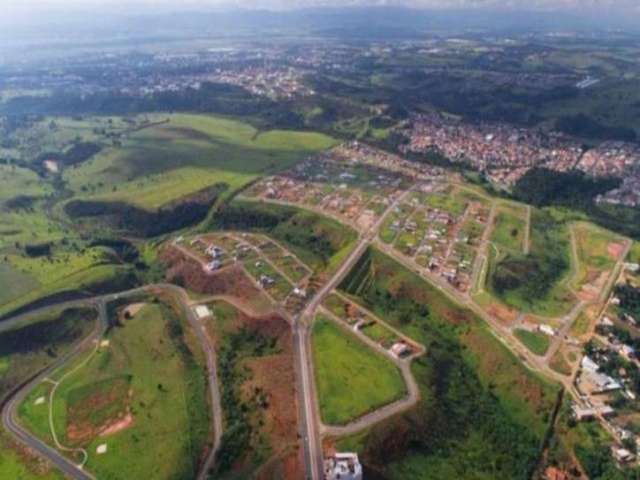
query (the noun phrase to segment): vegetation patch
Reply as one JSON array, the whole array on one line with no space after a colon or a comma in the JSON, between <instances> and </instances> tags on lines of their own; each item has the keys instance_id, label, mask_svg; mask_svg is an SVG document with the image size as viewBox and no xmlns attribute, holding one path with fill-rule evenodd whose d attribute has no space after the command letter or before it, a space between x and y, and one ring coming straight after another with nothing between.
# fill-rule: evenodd
<instances>
[{"instance_id":1,"label":"vegetation patch","mask_svg":"<svg viewBox=\"0 0 640 480\"><path fill-rule=\"evenodd\" d=\"M295 402L295 376L293 368L293 347L290 327L284 319L275 315L257 318L248 317L226 303L218 302L210 305L214 315L206 324L217 345L219 370L225 428L214 472L215 477L227 479L262 477L265 471L278 471L277 479L296 480L303 476L297 433L297 411L293 406Z\"/></svg>"},{"instance_id":2,"label":"vegetation patch","mask_svg":"<svg viewBox=\"0 0 640 480\"><path fill-rule=\"evenodd\" d=\"M4 367L0 375L0 397L3 397L14 388L37 372L43 369L57 358L69 351L78 341L87 336L94 326L97 315L96 310L81 308L72 308L63 310L54 310L50 313L29 318L24 322L12 328L0 332L0 361Z\"/></svg>"},{"instance_id":3,"label":"vegetation patch","mask_svg":"<svg viewBox=\"0 0 640 480\"><path fill-rule=\"evenodd\" d=\"M378 251L369 250L340 286L344 291L427 348L427 354L413 362L412 368L421 390L421 402L411 411L375 426L358 443L363 460L368 467L387 478L461 478L465 479L488 478L529 479L536 465L556 398L557 389L543 381L523 367L520 361L505 348L473 313L456 305L433 286ZM369 263L368 274L360 273L364 262ZM395 301L405 304L402 310L394 308ZM359 285L356 276L363 279Z\"/></svg>"},{"instance_id":4,"label":"vegetation patch","mask_svg":"<svg viewBox=\"0 0 640 480\"><path fill-rule=\"evenodd\" d=\"M227 190L228 184L217 184L165 205L153 212L127 203L91 200L73 200L65 205L65 212L73 219L87 217L98 218L112 229L142 237L152 237L178 230L197 224L205 219L210 209L223 192Z\"/></svg>"},{"instance_id":5,"label":"vegetation patch","mask_svg":"<svg viewBox=\"0 0 640 480\"><path fill-rule=\"evenodd\" d=\"M537 355L541 356L545 354L550 346L550 342L548 336L539 332L534 332L523 329L515 329L513 333L530 351Z\"/></svg>"},{"instance_id":6,"label":"vegetation patch","mask_svg":"<svg viewBox=\"0 0 640 480\"><path fill-rule=\"evenodd\" d=\"M328 424L344 424L402 397L406 391L403 379L397 367L380 353L372 350L354 335L322 316L318 316L314 325L312 341L316 379L322 421Z\"/></svg>"},{"instance_id":7,"label":"vegetation patch","mask_svg":"<svg viewBox=\"0 0 640 480\"><path fill-rule=\"evenodd\" d=\"M537 210L532 213L531 240L531 250L528 255L511 253L499 257L490 265L489 274L491 291L509 305L531 313L551 316L564 313L569 310L575 298L560 282L569 272L571 263L569 255L570 243L567 225L558 222L546 211Z\"/></svg>"}]
</instances>

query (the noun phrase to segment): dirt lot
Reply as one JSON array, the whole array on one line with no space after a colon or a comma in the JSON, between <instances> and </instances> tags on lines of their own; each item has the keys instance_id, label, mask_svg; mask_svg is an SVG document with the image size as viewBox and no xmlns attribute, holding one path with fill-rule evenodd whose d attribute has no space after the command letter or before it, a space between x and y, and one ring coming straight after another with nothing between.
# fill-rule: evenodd
<instances>
[{"instance_id":1,"label":"dirt lot","mask_svg":"<svg viewBox=\"0 0 640 480\"><path fill-rule=\"evenodd\" d=\"M205 273L199 264L192 259L186 257L180 252L171 248L166 248L161 255L161 259L168 267L165 280L183 286L194 293L205 295L228 295L236 297L241 301L246 303L255 311L270 311L271 307L268 299L250 278L246 276L240 267L232 267L226 268L212 275Z\"/></svg>"}]
</instances>

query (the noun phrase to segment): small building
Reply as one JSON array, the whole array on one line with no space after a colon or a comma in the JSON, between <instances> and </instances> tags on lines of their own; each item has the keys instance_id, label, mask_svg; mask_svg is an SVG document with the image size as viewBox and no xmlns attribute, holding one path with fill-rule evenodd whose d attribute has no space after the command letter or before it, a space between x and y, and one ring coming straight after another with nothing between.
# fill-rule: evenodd
<instances>
[{"instance_id":1,"label":"small building","mask_svg":"<svg viewBox=\"0 0 640 480\"><path fill-rule=\"evenodd\" d=\"M601 325L605 327L611 327L615 324L614 323L608 316L603 316L600 322Z\"/></svg>"},{"instance_id":2,"label":"small building","mask_svg":"<svg viewBox=\"0 0 640 480\"><path fill-rule=\"evenodd\" d=\"M205 305L199 305L194 308L194 310L199 319L203 319L211 316L212 314L211 310Z\"/></svg>"},{"instance_id":3,"label":"small building","mask_svg":"<svg viewBox=\"0 0 640 480\"><path fill-rule=\"evenodd\" d=\"M620 354L626 358L628 360L630 360L636 356L635 349L629 345L623 344L620 348Z\"/></svg>"},{"instance_id":4,"label":"small building","mask_svg":"<svg viewBox=\"0 0 640 480\"><path fill-rule=\"evenodd\" d=\"M393 344L389 350L391 354L397 358L403 358L410 355L412 352L411 348L404 342L398 342Z\"/></svg>"},{"instance_id":5,"label":"small building","mask_svg":"<svg viewBox=\"0 0 640 480\"><path fill-rule=\"evenodd\" d=\"M219 260L212 260L214 261L208 263L206 267L207 270L213 272L211 271L215 271L221 268L222 266L222 262Z\"/></svg>"},{"instance_id":6,"label":"small building","mask_svg":"<svg viewBox=\"0 0 640 480\"><path fill-rule=\"evenodd\" d=\"M356 453L335 453L334 455L327 458L325 458L324 464L325 480L363 480L362 467Z\"/></svg>"},{"instance_id":7,"label":"small building","mask_svg":"<svg viewBox=\"0 0 640 480\"><path fill-rule=\"evenodd\" d=\"M258 282L259 286L263 287L264 288L272 286L275 282L272 278L267 275L261 275Z\"/></svg>"},{"instance_id":8,"label":"small building","mask_svg":"<svg viewBox=\"0 0 640 480\"><path fill-rule=\"evenodd\" d=\"M556 336L557 332L554 328L550 326L545 324L541 324L538 328L540 332L550 336Z\"/></svg>"},{"instance_id":9,"label":"small building","mask_svg":"<svg viewBox=\"0 0 640 480\"><path fill-rule=\"evenodd\" d=\"M613 416L616 414L615 409L608 405L601 406L603 407L598 408L598 412L601 416L605 418Z\"/></svg>"},{"instance_id":10,"label":"small building","mask_svg":"<svg viewBox=\"0 0 640 480\"><path fill-rule=\"evenodd\" d=\"M589 421L594 419L596 414L595 410L592 408L583 408L576 404L572 405L572 411L575 418L578 422L585 421Z\"/></svg>"}]
</instances>

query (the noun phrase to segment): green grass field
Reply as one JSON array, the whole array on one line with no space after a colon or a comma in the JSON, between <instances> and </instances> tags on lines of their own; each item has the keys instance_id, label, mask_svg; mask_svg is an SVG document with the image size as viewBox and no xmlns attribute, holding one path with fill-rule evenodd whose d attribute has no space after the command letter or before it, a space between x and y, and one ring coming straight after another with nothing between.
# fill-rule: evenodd
<instances>
[{"instance_id":1,"label":"green grass field","mask_svg":"<svg viewBox=\"0 0 640 480\"><path fill-rule=\"evenodd\" d=\"M526 223L524 219L508 211L498 211L496 218L496 224L491 236L491 240L498 245L499 248L504 248L516 252L523 252Z\"/></svg>"},{"instance_id":2,"label":"green grass field","mask_svg":"<svg viewBox=\"0 0 640 480\"><path fill-rule=\"evenodd\" d=\"M104 150L93 159L76 169L68 170L64 175L71 189L80 197L93 197L105 200L120 200L151 209L156 208L215 183L227 183L233 191L261 175L287 167L311 154L334 146L334 141L329 137L315 133L288 131L278 131L260 132L248 124L213 116L181 115L170 115L168 123L135 132L124 142L122 147Z\"/></svg>"},{"instance_id":3,"label":"green grass field","mask_svg":"<svg viewBox=\"0 0 640 480\"><path fill-rule=\"evenodd\" d=\"M533 210L531 225L531 246L529 255L493 248L489 250L489 265L486 284L488 291L497 299L521 311L547 317L560 316L569 312L577 300L566 284L572 276L572 266L570 236L568 223L555 220L550 212L543 210Z\"/></svg>"},{"instance_id":4,"label":"green grass field","mask_svg":"<svg viewBox=\"0 0 640 480\"><path fill-rule=\"evenodd\" d=\"M548 336L542 333L529 331L522 329L515 329L514 334L529 350L535 354L540 356L545 354L550 346L550 342Z\"/></svg>"},{"instance_id":5,"label":"green grass field","mask_svg":"<svg viewBox=\"0 0 640 480\"><path fill-rule=\"evenodd\" d=\"M33 171L18 167L0 164L0 184L2 188L0 188L0 204L6 200L20 195L31 196L43 196L50 193L54 190Z\"/></svg>"},{"instance_id":6,"label":"green grass field","mask_svg":"<svg viewBox=\"0 0 640 480\"><path fill-rule=\"evenodd\" d=\"M15 480L64 480L64 476L52 466L44 464L39 458L32 454L28 454L15 443L5 432L0 432L0 478Z\"/></svg>"},{"instance_id":7,"label":"green grass field","mask_svg":"<svg viewBox=\"0 0 640 480\"><path fill-rule=\"evenodd\" d=\"M595 226L584 222L579 222L571 226L573 229L573 235L576 243L577 263L575 270L574 277L571 281L572 286L578 290L586 283L595 281L601 273L605 272L613 268L617 259L608 251L608 247L613 243L617 243L621 245L622 238L617 235Z\"/></svg>"},{"instance_id":8,"label":"green grass field","mask_svg":"<svg viewBox=\"0 0 640 480\"><path fill-rule=\"evenodd\" d=\"M402 397L406 390L402 377L396 366L381 354L373 351L353 334L336 325L328 319L319 315L314 326L312 341L316 379L321 413L323 421L328 424L344 424L380 407Z\"/></svg>"},{"instance_id":9,"label":"green grass field","mask_svg":"<svg viewBox=\"0 0 640 480\"><path fill-rule=\"evenodd\" d=\"M107 337L110 343L92 355L87 353L54 376L61 382L54 396L53 411L56 433L63 444L86 447L89 457L86 468L99 478L110 479L142 478L146 476L160 479L189 478L195 475L209 428L204 369L186 345L182 323L167 306L149 303L130 320L110 331ZM43 392L34 392L19 409L22 421L36 432L47 431L46 408L33 402L33 397ZM102 430L125 418L126 414L131 414L133 421L130 426L113 434L101 435ZM96 446L107 443L108 453L96 455Z\"/></svg>"},{"instance_id":10,"label":"green grass field","mask_svg":"<svg viewBox=\"0 0 640 480\"><path fill-rule=\"evenodd\" d=\"M71 273L64 277L58 278L50 282L28 291L19 297L11 297L10 301L0 305L0 315L8 314L43 297L64 292L80 291L86 293L97 293L109 291L125 290L133 286L136 282L135 276L129 267L109 264L110 265L97 265Z\"/></svg>"}]
</instances>

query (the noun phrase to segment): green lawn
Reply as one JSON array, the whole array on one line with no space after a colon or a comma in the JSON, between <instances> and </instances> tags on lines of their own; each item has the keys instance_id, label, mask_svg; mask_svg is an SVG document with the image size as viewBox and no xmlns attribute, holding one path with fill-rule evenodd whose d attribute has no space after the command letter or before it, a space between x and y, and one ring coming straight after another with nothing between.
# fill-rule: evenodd
<instances>
[{"instance_id":1,"label":"green lawn","mask_svg":"<svg viewBox=\"0 0 640 480\"><path fill-rule=\"evenodd\" d=\"M54 397L54 423L58 437L65 444L85 447L90 455L86 468L102 479L155 478L161 479L192 478L195 474L209 430L205 375L204 370L186 344L181 320L165 305L149 304L123 325L112 329L107 337L111 345L99 349L94 355L84 356L56 374L54 378L63 379ZM32 394L20 408L22 421L37 432L45 431L47 415L37 411ZM133 416L133 423L128 428L107 436L98 435L99 430L123 417L127 411ZM96 446L107 443L107 454L96 455ZM81 367L68 376L63 376L77 366Z\"/></svg>"},{"instance_id":2,"label":"green lawn","mask_svg":"<svg viewBox=\"0 0 640 480\"><path fill-rule=\"evenodd\" d=\"M586 283L594 281L601 272L607 271L613 268L617 259L609 253L608 248L611 243L622 243L622 238L615 234L591 224L583 222L576 222L572 227L575 240L578 265L576 267L575 275L572 281L574 288L579 289Z\"/></svg>"},{"instance_id":3,"label":"green lawn","mask_svg":"<svg viewBox=\"0 0 640 480\"><path fill-rule=\"evenodd\" d=\"M249 124L213 116L176 114L169 116L170 123L141 130L133 134L124 142L122 147L106 149L91 160L76 169L66 171L65 176L71 189L80 197L95 197L100 199L125 201L146 208L156 208L215 183L227 183L233 191L263 174L287 167L311 154L334 146L334 140L324 135L310 132L280 131L259 132Z\"/></svg>"},{"instance_id":4,"label":"green lawn","mask_svg":"<svg viewBox=\"0 0 640 480\"><path fill-rule=\"evenodd\" d=\"M402 397L406 390L401 374L395 365L381 354L373 351L355 336L335 324L325 317L319 316L314 326L312 341L314 363L321 415L324 422L328 424L344 424L380 407Z\"/></svg>"},{"instance_id":5,"label":"green lawn","mask_svg":"<svg viewBox=\"0 0 640 480\"><path fill-rule=\"evenodd\" d=\"M530 331L522 329L515 329L514 334L530 351L537 355L544 355L547 351L550 345L549 337L543 333Z\"/></svg>"}]
</instances>

